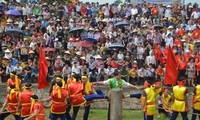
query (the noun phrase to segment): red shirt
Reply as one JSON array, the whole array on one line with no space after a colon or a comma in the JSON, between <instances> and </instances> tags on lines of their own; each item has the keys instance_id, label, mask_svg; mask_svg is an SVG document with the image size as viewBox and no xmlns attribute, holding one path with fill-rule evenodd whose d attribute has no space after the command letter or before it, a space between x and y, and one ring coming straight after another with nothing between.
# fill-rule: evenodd
<instances>
[{"instance_id":1,"label":"red shirt","mask_svg":"<svg viewBox=\"0 0 200 120\"><path fill-rule=\"evenodd\" d=\"M33 92L28 90L25 90L19 94L19 98L21 102L21 115L22 117L26 117L31 115L31 110L30 112L31 106L31 100L30 99L33 94L34 96L34 93Z\"/></svg>"},{"instance_id":2,"label":"red shirt","mask_svg":"<svg viewBox=\"0 0 200 120\"><path fill-rule=\"evenodd\" d=\"M84 16L85 16L87 12L87 8L88 7L82 6L80 10L81 11L81 15Z\"/></svg>"},{"instance_id":3,"label":"red shirt","mask_svg":"<svg viewBox=\"0 0 200 120\"><path fill-rule=\"evenodd\" d=\"M158 13L158 9L156 8L152 8L151 11L153 15L157 15Z\"/></svg>"},{"instance_id":4,"label":"red shirt","mask_svg":"<svg viewBox=\"0 0 200 120\"><path fill-rule=\"evenodd\" d=\"M39 114L34 118L31 120L45 120L44 109L43 105L41 103L37 102L34 104L31 114L32 113L33 114L35 110L38 110L39 112Z\"/></svg>"},{"instance_id":5,"label":"red shirt","mask_svg":"<svg viewBox=\"0 0 200 120\"><path fill-rule=\"evenodd\" d=\"M177 33L178 35L183 36L184 36L185 32L185 30L183 29L179 29Z\"/></svg>"},{"instance_id":6,"label":"red shirt","mask_svg":"<svg viewBox=\"0 0 200 120\"><path fill-rule=\"evenodd\" d=\"M15 79L9 78L7 82L7 87L11 86L9 85L14 85L16 89ZM19 87L19 89L22 84L21 80L18 78ZM18 89L17 91L19 91Z\"/></svg>"},{"instance_id":7,"label":"red shirt","mask_svg":"<svg viewBox=\"0 0 200 120\"><path fill-rule=\"evenodd\" d=\"M177 46L182 46L182 44L183 44L181 40L177 39L174 41L174 45Z\"/></svg>"},{"instance_id":8,"label":"red shirt","mask_svg":"<svg viewBox=\"0 0 200 120\"><path fill-rule=\"evenodd\" d=\"M187 67L187 63L182 61L181 60L178 64L178 69L181 70L186 70Z\"/></svg>"},{"instance_id":9,"label":"red shirt","mask_svg":"<svg viewBox=\"0 0 200 120\"><path fill-rule=\"evenodd\" d=\"M163 75L164 74L164 70L162 69L157 68L155 72L157 75Z\"/></svg>"},{"instance_id":10,"label":"red shirt","mask_svg":"<svg viewBox=\"0 0 200 120\"><path fill-rule=\"evenodd\" d=\"M12 111L16 111L17 109L18 103L19 93L15 91L14 93L10 94L8 94L6 98L8 102L7 112L8 110L9 112ZM15 114L14 112L13 114Z\"/></svg>"},{"instance_id":11,"label":"red shirt","mask_svg":"<svg viewBox=\"0 0 200 120\"><path fill-rule=\"evenodd\" d=\"M188 60L192 57L190 55L186 54L184 54L185 61L188 62L190 61Z\"/></svg>"},{"instance_id":12,"label":"red shirt","mask_svg":"<svg viewBox=\"0 0 200 120\"><path fill-rule=\"evenodd\" d=\"M83 96L84 88L82 83L80 82L72 82L68 87L68 89L70 93L70 99L72 106L79 106L86 103L86 101L84 97Z\"/></svg>"},{"instance_id":13,"label":"red shirt","mask_svg":"<svg viewBox=\"0 0 200 120\"><path fill-rule=\"evenodd\" d=\"M179 63L181 61L181 57L183 56L179 55L176 55L175 58L177 63Z\"/></svg>"},{"instance_id":14,"label":"red shirt","mask_svg":"<svg viewBox=\"0 0 200 120\"><path fill-rule=\"evenodd\" d=\"M64 114L66 111L67 102L66 99L68 95L67 89L66 91L65 88L60 88L61 92L61 98L58 98L58 89L56 88L54 89L53 90L51 94L52 95L50 95L53 100L52 101L51 109L51 113L58 114Z\"/></svg>"},{"instance_id":15,"label":"red shirt","mask_svg":"<svg viewBox=\"0 0 200 120\"><path fill-rule=\"evenodd\" d=\"M196 28L193 32L193 38L195 39L199 39L200 37L200 30L196 30Z\"/></svg>"}]
</instances>

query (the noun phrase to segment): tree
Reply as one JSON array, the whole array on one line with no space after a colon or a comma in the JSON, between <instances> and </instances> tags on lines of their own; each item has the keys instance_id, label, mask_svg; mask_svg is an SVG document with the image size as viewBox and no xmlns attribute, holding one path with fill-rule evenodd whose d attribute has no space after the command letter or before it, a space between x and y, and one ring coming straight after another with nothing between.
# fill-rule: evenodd
<instances>
[{"instance_id":1,"label":"tree","mask_svg":"<svg viewBox=\"0 0 200 120\"><path fill-rule=\"evenodd\" d=\"M115 0L115 2L113 3L117 4L121 4L122 2L122 0Z\"/></svg>"}]
</instances>

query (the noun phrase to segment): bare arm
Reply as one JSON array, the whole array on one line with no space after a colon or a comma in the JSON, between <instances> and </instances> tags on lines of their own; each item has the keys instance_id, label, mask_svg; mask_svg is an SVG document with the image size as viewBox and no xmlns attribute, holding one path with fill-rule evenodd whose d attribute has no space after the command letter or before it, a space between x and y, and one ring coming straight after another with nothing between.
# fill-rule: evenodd
<instances>
[{"instance_id":1,"label":"bare arm","mask_svg":"<svg viewBox=\"0 0 200 120\"><path fill-rule=\"evenodd\" d=\"M43 99L39 102L48 102L52 100L52 97L50 95L49 98L45 99Z\"/></svg>"},{"instance_id":2,"label":"bare arm","mask_svg":"<svg viewBox=\"0 0 200 120\"><path fill-rule=\"evenodd\" d=\"M7 98L4 103L0 112L3 112L5 109L8 103Z\"/></svg>"},{"instance_id":3,"label":"bare arm","mask_svg":"<svg viewBox=\"0 0 200 120\"><path fill-rule=\"evenodd\" d=\"M30 120L35 117L39 114L39 110L34 110L34 113L30 116L29 117L24 119L25 120Z\"/></svg>"}]
</instances>

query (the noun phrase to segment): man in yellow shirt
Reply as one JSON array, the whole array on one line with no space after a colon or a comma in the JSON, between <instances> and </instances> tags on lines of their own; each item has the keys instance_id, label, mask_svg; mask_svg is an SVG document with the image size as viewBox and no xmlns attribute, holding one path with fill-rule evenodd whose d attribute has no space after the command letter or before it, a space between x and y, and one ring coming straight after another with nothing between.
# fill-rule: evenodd
<instances>
[{"instance_id":1,"label":"man in yellow shirt","mask_svg":"<svg viewBox=\"0 0 200 120\"><path fill-rule=\"evenodd\" d=\"M173 112L171 117L170 120L176 120L176 119L178 115L178 113L182 113L181 114L183 120L188 120L187 114L188 110L187 103L187 87L185 85L185 79L184 77L180 77L177 82L178 82L178 85L174 86L173 89L173 101L172 108Z\"/></svg>"}]
</instances>

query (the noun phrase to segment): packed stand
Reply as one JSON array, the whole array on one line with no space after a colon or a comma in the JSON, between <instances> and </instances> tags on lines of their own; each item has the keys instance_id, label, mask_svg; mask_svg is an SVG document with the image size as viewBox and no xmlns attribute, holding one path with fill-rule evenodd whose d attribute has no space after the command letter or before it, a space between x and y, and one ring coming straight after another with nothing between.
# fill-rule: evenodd
<instances>
[{"instance_id":1,"label":"packed stand","mask_svg":"<svg viewBox=\"0 0 200 120\"><path fill-rule=\"evenodd\" d=\"M161 4L152 4L146 3L134 5L134 4L110 4L88 3L78 2L65 4L57 2L49 4L43 2L33 3L24 2L20 3L14 2L0 3L1 24L0 29L0 47L1 55L0 76L1 82L6 83L11 71L15 71L20 78L25 82L37 82L38 68L39 46L42 45L45 52L48 63L48 82L57 74L61 73L63 78L67 80L73 72L80 75L89 75L89 81L94 82L103 81L113 77L113 73L115 69L120 69L123 79L135 85L143 85L144 81L146 77L153 77L162 80L164 79L168 47L171 46L175 55L178 65L179 74L188 76L188 85L193 86L199 75L200 63L200 54L199 49L200 41L200 10L197 4L180 5L180 4L167 5Z\"/></svg>"}]
</instances>

